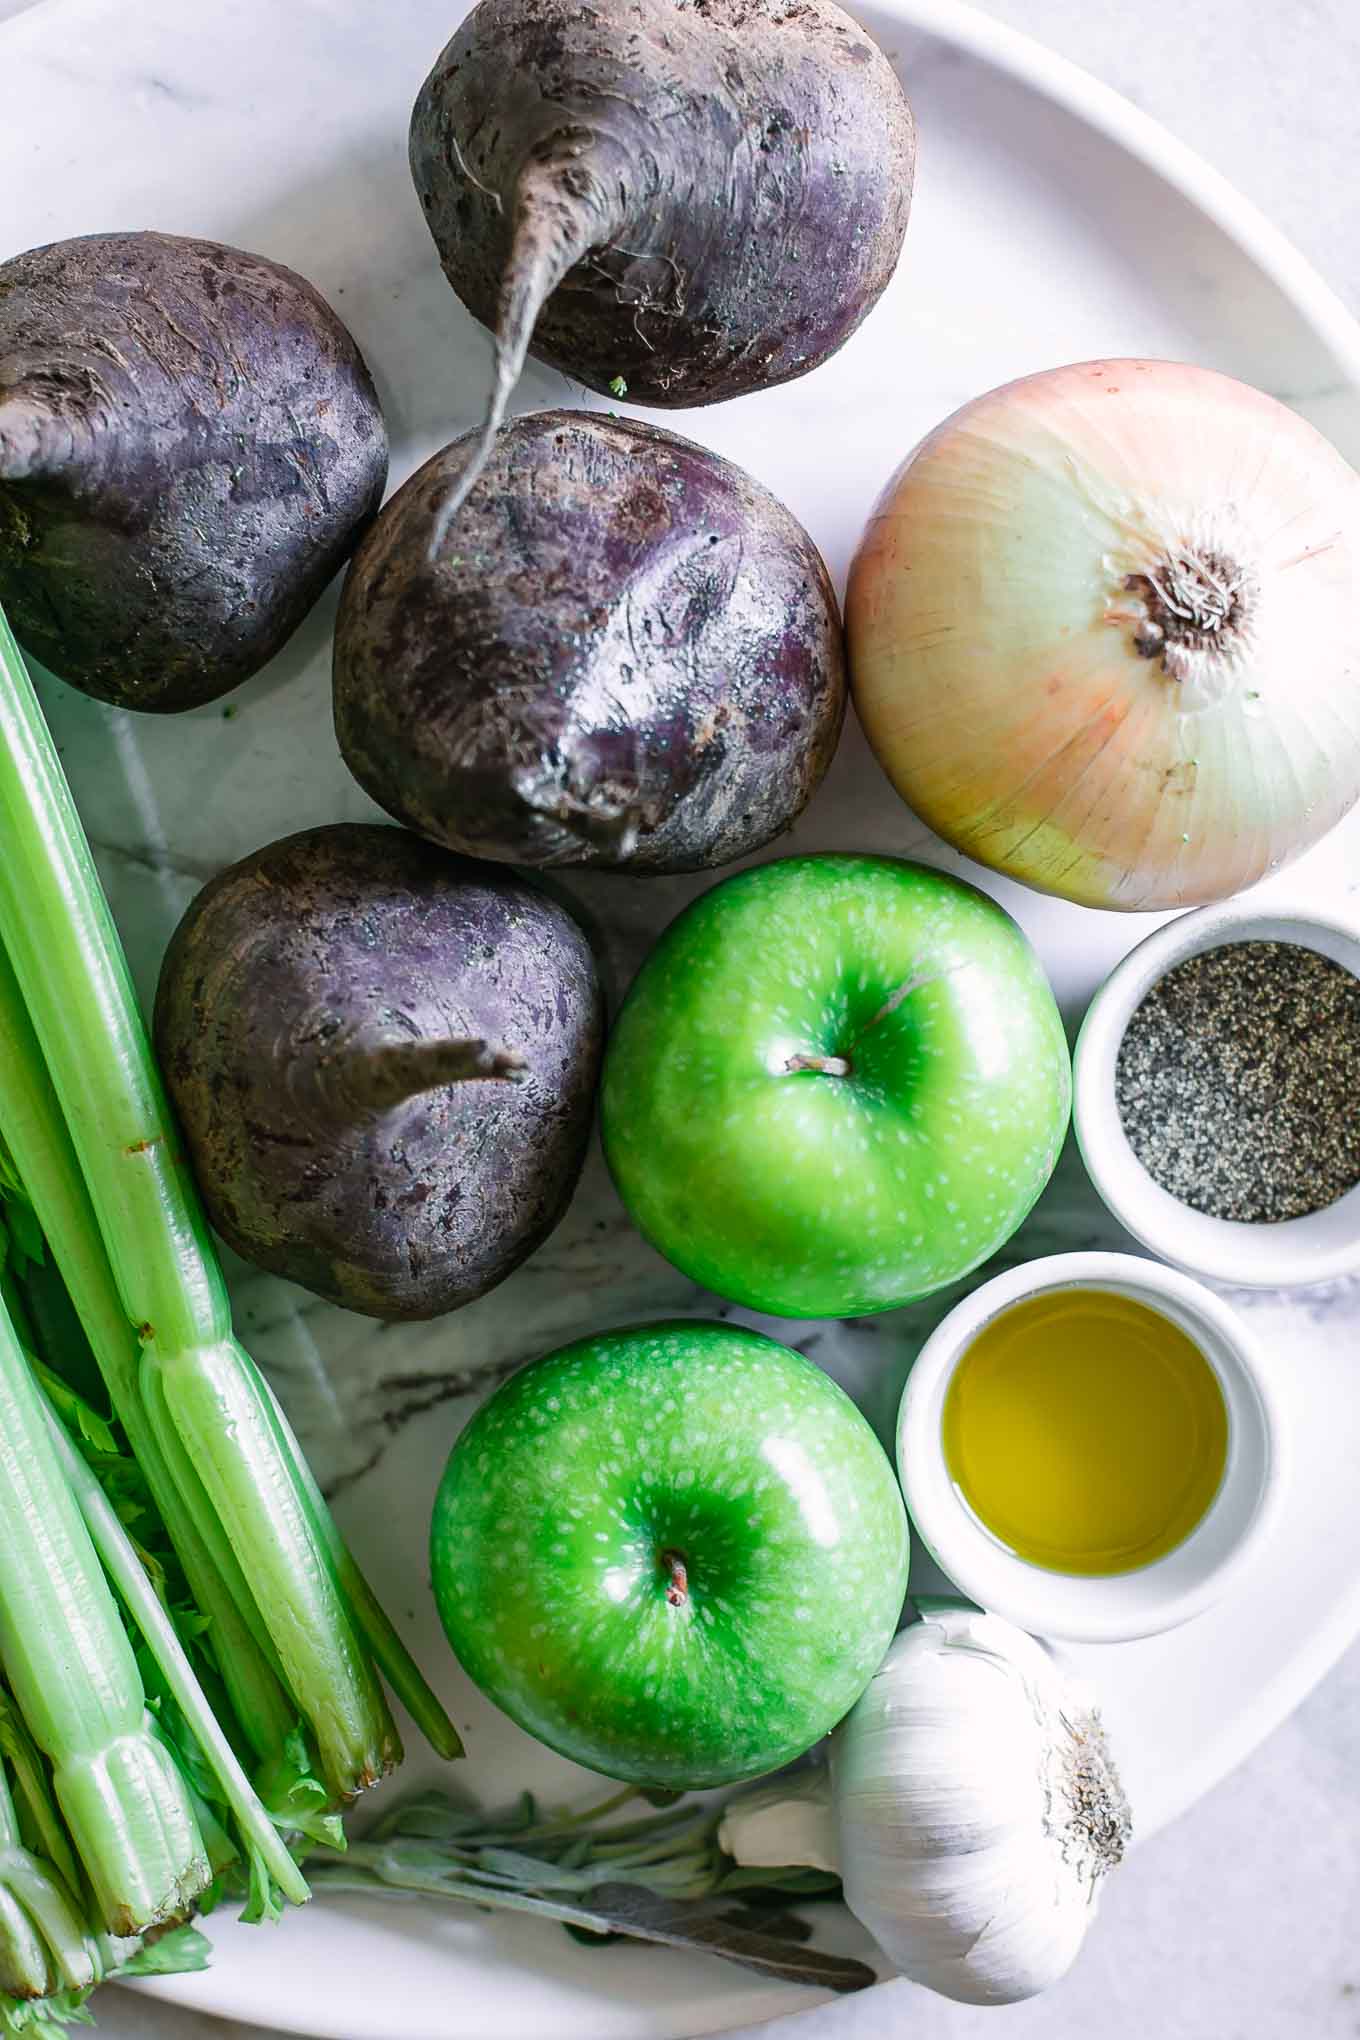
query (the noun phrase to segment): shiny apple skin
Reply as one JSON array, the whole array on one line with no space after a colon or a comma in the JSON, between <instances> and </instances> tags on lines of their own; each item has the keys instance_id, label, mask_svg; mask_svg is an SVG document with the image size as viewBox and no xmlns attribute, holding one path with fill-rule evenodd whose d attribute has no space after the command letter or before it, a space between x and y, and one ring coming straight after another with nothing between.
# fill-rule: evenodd
<instances>
[{"instance_id":1,"label":"shiny apple skin","mask_svg":"<svg viewBox=\"0 0 1360 2040\"><path fill-rule=\"evenodd\" d=\"M890 1463L866 1421L843 1391L813 1363L764 1335L725 1324L673 1320L585 1339L525 1367L494 1394L455 1443L436 1501L430 1544L435 1595L451 1645L469 1676L519 1725L564 1755L610 1777L681 1789L736 1783L790 1762L832 1729L865 1690L895 1630L907 1584L908 1539L905 1509Z\"/></svg>"},{"instance_id":2,"label":"shiny apple skin","mask_svg":"<svg viewBox=\"0 0 1360 2040\"><path fill-rule=\"evenodd\" d=\"M735 874L700 897L664 933L632 984L607 1049L601 1102L604 1149L619 1192L636 1224L661 1253L701 1286L763 1313L802 1318L872 1314L926 1295L974 1270L1012 1236L1050 1178L1068 1124L1072 1067L1060 1016L1041 963L1020 928L993 899L956 877L919 864L877 856L824 855L784 859ZM797 1066L808 1058L849 1065L832 1071Z\"/></svg>"}]
</instances>

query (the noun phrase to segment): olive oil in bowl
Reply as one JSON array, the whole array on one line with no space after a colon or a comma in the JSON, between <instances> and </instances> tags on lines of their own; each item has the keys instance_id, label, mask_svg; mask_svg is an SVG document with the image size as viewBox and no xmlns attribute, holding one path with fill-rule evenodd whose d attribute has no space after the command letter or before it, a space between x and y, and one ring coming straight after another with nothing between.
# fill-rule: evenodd
<instances>
[{"instance_id":1,"label":"olive oil in bowl","mask_svg":"<svg viewBox=\"0 0 1360 2040\"><path fill-rule=\"evenodd\" d=\"M1049 1290L1004 1310L981 1328L955 1366L942 1409L942 1443L950 1477L975 1518L1016 1557L1054 1572L1086 1576L1123 1574L1162 1559L1195 1530L1220 1488L1227 1460L1229 1416L1216 1373L1195 1341L1160 1310L1109 1289L1073 1287Z\"/></svg>"}]
</instances>

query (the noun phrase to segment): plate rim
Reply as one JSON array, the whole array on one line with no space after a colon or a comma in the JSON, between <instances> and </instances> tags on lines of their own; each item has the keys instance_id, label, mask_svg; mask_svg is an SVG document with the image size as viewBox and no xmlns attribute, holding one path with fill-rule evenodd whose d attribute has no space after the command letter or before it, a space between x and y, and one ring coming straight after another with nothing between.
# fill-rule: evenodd
<instances>
[{"instance_id":1,"label":"plate rim","mask_svg":"<svg viewBox=\"0 0 1360 2040\"><path fill-rule=\"evenodd\" d=\"M903 26L952 44L1056 103L1112 141L1177 190L1227 236L1255 266L1265 272L1335 355L1343 377L1360 391L1360 321L1288 235L1195 148L1104 80L1026 32L992 17L968 0L871 0L880 13L898 18Z\"/></svg>"},{"instance_id":2,"label":"plate rim","mask_svg":"<svg viewBox=\"0 0 1360 2040\"><path fill-rule=\"evenodd\" d=\"M1360 322L1311 261L1267 215L1194 147L1099 77L1022 29L998 20L967 0L871 0L873 13L904 31L931 38L1014 80L1044 100L1054 103L1143 166L1208 219L1258 271L1264 274L1332 355L1339 370L1338 386L1360 399ZM1199 1798L1219 1783L1289 1716L1360 1633L1360 1579L1359 1575L1314 1632L1310 1646L1282 1664L1237 1716L1232 1730L1216 1743L1214 1761L1200 1780ZM207 1972L226 1987L205 2003L202 1977L145 1979L123 1987L210 2016L257 2026L255 2012L232 2000L229 1967ZM36 0L0 22L0 49L6 37L81 0ZM269 2013L275 2030L325 2040L304 2012L284 2005ZM793 2018L824 2003L826 1994L809 1992L801 2011L769 2016ZM854 12L856 0L842 0Z\"/></svg>"}]
</instances>

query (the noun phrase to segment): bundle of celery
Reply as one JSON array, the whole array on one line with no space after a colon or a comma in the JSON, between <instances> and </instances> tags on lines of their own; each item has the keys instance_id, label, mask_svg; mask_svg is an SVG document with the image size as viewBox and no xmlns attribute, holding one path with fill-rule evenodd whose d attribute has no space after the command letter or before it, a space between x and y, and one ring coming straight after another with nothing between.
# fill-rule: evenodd
<instances>
[{"instance_id":1,"label":"bundle of celery","mask_svg":"<svg viewBox=\"0 0 1360 2040\"><path fill-rule=\"evenodd\" d=\"M182 1921L227 1879L238 1883L255 1918L308 1895L294 1856L316 1840L342 1842L337 1811L401 1760L400 1744L377 1675L379 1668L441 1754L461 1753L455 1731L396 1637L340 1538L271 1390L233 1336L225 1287L172 1127L117 937L63 774L14 640L0 615L0 1186L5 1219L0 1297L0 1677L0 2032L72 2015L99 1978L139 1960L163 1967L199 1951L181 1932L139 1956L129 1943Z\"/></svg>"}]
</instances>

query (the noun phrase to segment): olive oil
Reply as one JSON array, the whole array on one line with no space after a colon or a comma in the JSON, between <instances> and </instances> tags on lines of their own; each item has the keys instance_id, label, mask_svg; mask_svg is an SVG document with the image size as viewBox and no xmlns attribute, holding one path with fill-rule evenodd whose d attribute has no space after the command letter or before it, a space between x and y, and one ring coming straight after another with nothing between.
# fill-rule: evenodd
<instances>
[{"instance_id":1,"label":"olive oil","mask_svg":"<svg viewBox=\"0 0 1360 2040\"><path fill-rule=\"evenodd\" d=\"M954 1484L979 1521L1016 1556L1046 1569L1078 1575L1114 1575L1149 1564L1175 1548L1201 1521L1220 1485L1227 1458L1228 1418L1218 1378L1196 1343L1170 1319L1141 1302L1104 1290L1075 1288L1044 1293L1003 1312L982 1329L955 1367L943 1413L943 1448Z\"/></svg>"}]
</instances>

